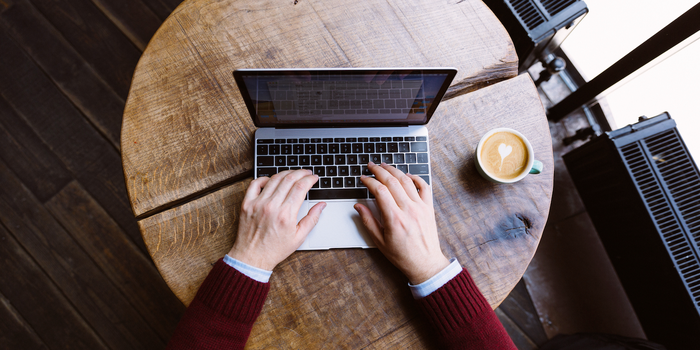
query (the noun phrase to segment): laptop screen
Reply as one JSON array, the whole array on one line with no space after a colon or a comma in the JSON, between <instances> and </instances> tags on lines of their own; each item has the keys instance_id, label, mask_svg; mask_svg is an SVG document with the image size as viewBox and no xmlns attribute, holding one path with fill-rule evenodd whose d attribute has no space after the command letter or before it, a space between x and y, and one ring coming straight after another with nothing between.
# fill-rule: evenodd
<instances>
[{"instance_id":1,"label":"laptop screen","mask_svg":"<svg viewBox=\"0 0 700 350\"><path fill-rule=\"evenodd\" d=\"M255 125L259 127L280 127L391 126L423 124L427 123L456 74L456 68L432 68L352 69L342 69L243 69L234 71L234 76Z\"/></svg>"}]
</instances>

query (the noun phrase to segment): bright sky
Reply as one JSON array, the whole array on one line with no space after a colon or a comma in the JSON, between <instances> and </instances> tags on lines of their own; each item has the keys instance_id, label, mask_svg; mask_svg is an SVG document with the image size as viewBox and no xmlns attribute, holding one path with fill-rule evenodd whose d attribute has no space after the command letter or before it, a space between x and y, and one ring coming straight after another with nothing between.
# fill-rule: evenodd
<instances>
[{"instance_id":1,"label":"bright sky","mask_svg":"<svg viewBox=\"0 0 700 350\"><path fill-rule=\"evenodd\" d=\"M651 117L667 111L676 122L683 139L697 163L700 162L700 137L695 136L700 130L700 56L700 41L697 35L682 44L687 46L619 87L615 87L604 93L618 127L634 123L640 115ZM693 0L585 0L590 11L568 38L562 43L562 48L587 80L590 80L693 6L699 2Z\"/></svg>"}]
</instances>

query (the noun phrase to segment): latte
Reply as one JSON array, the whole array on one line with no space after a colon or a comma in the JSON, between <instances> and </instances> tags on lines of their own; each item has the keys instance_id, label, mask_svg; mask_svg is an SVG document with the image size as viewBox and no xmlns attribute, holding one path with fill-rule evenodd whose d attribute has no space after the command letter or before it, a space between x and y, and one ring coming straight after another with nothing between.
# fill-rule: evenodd
<instances>
[{"instance_id":1,"label":"latte","mask_svg":"<svg viewBox=\"0 0 700 350\"><path fill-rule=\"evenodd\" d=\"M524 141L518 136L510 132L504 131L499 131L490 136L483 144L480 155L482 168L493 176L499 178L507 180L513 179L525 172L530 170L526 168L528 163L528 150Z\"/></svg>"}]
</instances>

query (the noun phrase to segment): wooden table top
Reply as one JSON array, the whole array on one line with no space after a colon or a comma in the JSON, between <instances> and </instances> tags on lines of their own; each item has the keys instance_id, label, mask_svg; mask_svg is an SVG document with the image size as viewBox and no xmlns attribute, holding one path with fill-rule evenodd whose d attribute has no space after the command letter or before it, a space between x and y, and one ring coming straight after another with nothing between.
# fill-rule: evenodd
<instances>
[{"instance_id":1,"label":"wooden table top","mask_svg":"<svg viewBox=\"0 0 700 350\"><path fill-rule=\"evenodd\" d=\"M240 203L253 174L252 140L255 128L230 72L237 68L372 67L446 66L460 70L428 126L431 138L434 202L442 249L448 257L456 257L467 268L491 305L496 308L521 278L536 249L547 218L553 186L553 163L548 121L534 85L528 75L517 76L517 57L508 35L491 11L479 0L446 1L418 0L371 0L361 3L336 0L263 1L229 0L189 0L180 5L153 36L136 69L124 114L121 145L127 190L147 248L165 281L184 304L189 304L213 263L229 250L235 238ZM431 338L412 304L406 278L375 249L344 249L340 250L296 252L276 268L270 281L272 289L249 340L248 348L284 347L291 348L323 346L352 348L427 347ZM496 185L481 178L475 169L473 153L482 134L496 126L518 129L532 142L536 157L544 163L545 171L511 185Z\"/></svg>"}]
</instances>

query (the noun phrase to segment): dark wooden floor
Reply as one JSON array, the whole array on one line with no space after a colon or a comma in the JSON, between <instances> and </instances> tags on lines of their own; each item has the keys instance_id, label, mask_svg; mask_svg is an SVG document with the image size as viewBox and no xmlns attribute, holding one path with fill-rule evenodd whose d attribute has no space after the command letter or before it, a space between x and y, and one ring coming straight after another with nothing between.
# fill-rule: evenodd
<instances>
[{"instance_id":1,"label":"dark wooden floor","mask_svg":"<svg viewBox=\"0 0 700 350\"><path fill-rule=\"evenodd\" d=\"M0 0L0 241L0 349L78 348L83 349L163 349L185 308L168 289L149 258L127 200L119 152L119 140L123 108L135 66L148 41L168 14L179 4L178 0ZM521 349L533 349L547 340L524 283L521 282L496 312Z\"/></svg>"}]
</instances>

